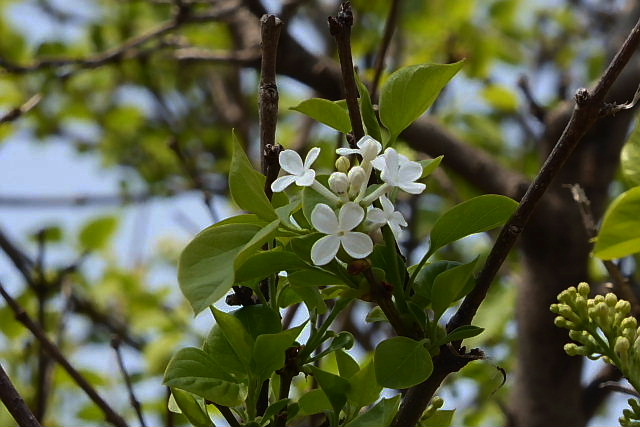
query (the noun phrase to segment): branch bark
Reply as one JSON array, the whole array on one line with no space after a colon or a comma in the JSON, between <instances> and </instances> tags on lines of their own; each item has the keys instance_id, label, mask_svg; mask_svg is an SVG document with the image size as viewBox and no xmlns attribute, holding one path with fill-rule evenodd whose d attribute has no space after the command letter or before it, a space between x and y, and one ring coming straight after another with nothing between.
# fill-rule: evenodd
<instances>
[{"instance_id":1,"label":"branch bark","mask_svg":"<svg viewBox=\"0 0 640 427\"><path fill-rule=\"evenodd\" d=\"M11 381L9 377L4 370L0 363L0 399L20 427L41 427L41 425Z\"/></svg>"}]
</instances>

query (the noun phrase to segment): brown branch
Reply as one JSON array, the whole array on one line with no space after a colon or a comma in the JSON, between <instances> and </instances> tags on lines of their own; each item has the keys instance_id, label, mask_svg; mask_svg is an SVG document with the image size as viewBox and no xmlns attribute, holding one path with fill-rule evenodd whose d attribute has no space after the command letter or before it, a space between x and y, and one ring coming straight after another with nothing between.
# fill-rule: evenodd
<instances>
[{"instance_id":1,"label":"brown branch","mask_svg":"<svg viewBox=\"0 0 640 427\"><path fill-rule=\"evenodd\" d=\"M136 413L142 427L146 427L146 425L142 411L141 405L139 401L136 397L134 392L132 383L123 360L120 347L121 342L119 337L115 336L111 341L111 345L114 350L116 354L117 360L118 365L124 380L127 389L130 402Z\"/></svg>"},{"instance_id":2,"label":"brown branch","mask_svg":"<svg viewBox=\"0 0 640 427\"><path fill-rule=\"evenodd\" d=\"M263 15L260 20L261 28L262 52L259 95L259 118L261 157L261 171L266 177L264 192L270 200L272 196L271 184L276 179L280 169L278 159L281 148L276 142L276 129L278 117L278 107L279 97L276 76L276 62L278 50L278 44L282 27L282 21L274 15Z\"/></svg>"},{"instance_id":3,"label":"brown branch","mask_svg":"<svg viewBox=\"0 0 640 427\"><path fill-rule=\"evenodd\" d=\"M0 363L0 398L11 415L20 427L41 427L41 425L11 381L11 380Z\"/></svg>"},{"instance_id":4,"label":"brown branch","mask_svg":"<svg viewBox=\"0 0 640 427\"><path fill-rule=\"evenodd\" d=\"M384 69L385 58L387 54L390 43L395 30L400 13L400 6L401 0L392 0L388 16L385 25L383 37L380 47L376 57L376 61L374 65L374 76L372 81L370 90L371 94L371 99L375 101L380 80Z\"/></svg>"},{"instance_id":5,"label":"brown branch","mask_svg":"<svg viewBox=\"0 0 640 427\"><path fill-rule=\"evenodd\" d=\"M30 330L30 331L54 360L59 363L76 383L103 412L107 421L117 427L128 427L126 421L117 413L110 406L98 393L82 374L75 369L62 353L56 344L53 343L42 329L26 312L23 307L8 294L0 281L0 293L14 313L17 320Z\"/></svg>"},{"instance_id":6,"label":"brown branch","mask_svg":"<svg viewBox=\"0 0 640 427\"><path fill-rule=\"evenodd\" d=\"M0 117L0 124L11 122L16 120L36 107L40 102L42 98L42 95L38 93L29 98L25 103L18 107L14 108Z\"/></svg>"},{"instance_id":7,"label":"brown branch","mask_svg":"<svg viewBox=\"0 0 640 427\"><path fill-rule=\"evenodd\" d=\"M606 94L630 59L640 43L640 20L639 20L600 79L593 92L581 88L576 95L576 105L569 121L558 141L533 182L523 197L517 210L502 229L492 249L471 293L463 301L460 307L447 325L447 330L451 331L461 326L470 324L480 305L483 301L500 267L513 247L517 238L527 223L540 199L584 135L602 115L605 105L604 101ZM427 404L448 373L444 374L440 376L433 375L423 383L409 390L405 399L412 398L412 404L403 404L393 426L415 426ZM436 367L436 372L442 368Z\"/></svg>"},{"instance_id":8,"label":"brown branch","mask_svg":"<svg viewBox=\"0 0 640 427\"><path fill-rule=\"evenodd\" d=\"M351 47L351 28L353 24L353 15L350 2L348 1L341 4L340 10L337 17L329 17L328 19L330 34L335 38L337 45L347 106L352 127L352 131L354 139L354 143L365 135L358 99L359 95L355 78Z\"/></svg>"},{"instance_id":9,"label":"brown branch","mask_svg":"<svg viewBox=\"0 0 640 427\"><path fill-rule=\"evenodd\" d=\"M542 123L544 123L546 118L547 112L536 100L531 91L529 80L526 75L522 75L518 80L518 86L521 90L528 104L529 109L531 113L536 119Z\"/></svg>"}]
</instances>

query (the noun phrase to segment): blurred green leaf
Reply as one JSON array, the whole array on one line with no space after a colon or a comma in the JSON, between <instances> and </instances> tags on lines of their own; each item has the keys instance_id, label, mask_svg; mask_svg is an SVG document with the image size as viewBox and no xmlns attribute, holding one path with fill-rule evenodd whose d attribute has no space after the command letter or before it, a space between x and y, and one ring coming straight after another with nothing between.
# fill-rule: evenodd
<instances>
[{"instance_id":1,"label":"blurred green leaf","mask_svg":"<svg viewBox=\"0 0 640 427\"><path fill-rule=\"evenodd\" d=\"M111 216L106 216L92 220L83 226L79 235L79 240L82 250L87 251L93 251L105 249L117 232L119 221L117 217Z\"/></svg>"},{"instance_id":2,"label":"blurred green leaf","mask_svg":"<svg viewBox=\"0 0 640 427\"><path fill-rule=\"evenodd\" d=\"M600 231L598 235L594 249L594 255L599 258L606 260L621 258L636 253L640 252L640 187L635 187L619 195L609 206L605 213Z\"/></svg>"},{"instance_id":3,"label":"blurred green leaf","mask_svg":"<svg viewBox=\"0 0 640 427\"><path fill-rule=\"evenodd\" d=\"M214 427L213 423L205 409L196 399L191 393L177 388L172 388L171 392L176 403L183 415L185 415L191 424L195 427Z\"/></svg>"}]
</instances>

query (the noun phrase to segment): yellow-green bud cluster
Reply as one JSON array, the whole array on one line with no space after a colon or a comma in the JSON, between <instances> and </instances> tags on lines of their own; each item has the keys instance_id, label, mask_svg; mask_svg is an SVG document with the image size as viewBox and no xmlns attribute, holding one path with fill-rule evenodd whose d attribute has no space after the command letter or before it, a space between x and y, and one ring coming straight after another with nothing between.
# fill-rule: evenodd
<instances>
[{"instance_id":1,"label":"yellow-green bud cluster","mask_svg":"<svg viewBox=\"0 0 640 427\"><path fill-rule=\"evenodd\" d=\"M435 396L431 401L427 407L421 418L421 420L425 420L429 418L435 414L437 410L441 408L444 404L444 399L438 396Z\"/></svg>"},{"instance_id":2,"label":"yellow-green bud cluster","mask_svg":"<svg viewBox=\"0 0 640 427\"><path fill-rule=\"evenodd\" d=\"M602 358L606 361L618 367L624 375L633 385L640 384L640 331L637 320L628 314L632 311L629 301L619 300L615 294L598 295L593 298L589 298L590 288L588 284L583 282L577 288L572 286L558 295L559 303L551 305L551 311L558 315L554 321L556 326L569 329L569 336L574 342L564 345L564 351L571 356L584 356L594 359Z\"/></svg>"},{"instance_id":3,"label":"yellow-green bud cluster","mask_svg":"<svg viewBox=\"0 0 640 427\"><path fill-rule=\"evenodd\" d=\"M632 398L628 399L628 403L631 409L625 409L623 412L623 416L619 418L620 425L624 427L640 427L640 402L637 400Z\"/></svg>"}]
</instances>

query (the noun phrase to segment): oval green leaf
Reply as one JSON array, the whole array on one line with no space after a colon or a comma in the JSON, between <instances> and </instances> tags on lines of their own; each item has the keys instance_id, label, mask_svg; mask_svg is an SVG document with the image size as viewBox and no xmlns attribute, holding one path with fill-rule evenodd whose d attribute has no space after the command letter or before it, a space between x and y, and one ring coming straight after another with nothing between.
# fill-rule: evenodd
<instances>
[{"instance_id":1,"label":"oval green leaf","mask_svg":"<svg viewBox=\"0 0 640 427\"><path fill-rule=\"evenodd\" d=\"M411 387L420 383L427 379L431 374L433 370L433 365L431 357L429 353L422 343L406 337L395 337L382 342L376 347L374 355L374 364L377 381L383 387L398 389L403 389Z\"/></svg>"},{"instance_id":2,"label":"oval green leaf","mask_svg":"<svg viewBox=\"0 0 640 427\"><path fill-rule=\"evenodd\" d=\"M631 186L640 186L640 126L637 124L629 139L623 148L621 154L621 170L624 178Z\"/></svg>"},{"instance_id":3,"label":"oval green leaf","mask_svg":"<svg viewBox=\"0 0 640 427\"><path fill-rule=\"evenodd\" d=\"M455 74L462 68L462 61L451 64L422 64L402 68L393 73L381 91L380 102L380 119L390 132L392 141L406 128L423 114L434 102L441 91Z\"/></svg>"},{"instance_id":4,"label":"oval green leaf","mask_svg":"<svg viewBox=\"0 0 640 427\"><path fill-rule=\"evenodd\" d=\"M214 225L201 232L189 243L180 256L178 268L178 278L181 290L191 305L196 314L223 297L230 289L234 282L234 261L236 256L253 237L260 231L261 227L254 224L228 224L220 226Z\"/></svg>"},{"instance_id":5,"label":"oval green leaf","mask_svg":"<svg viewBox=\"0 0 640 427\"><path fill-rule=\"evenodd\" d=\"M594 255L599 258L606 260L621 258L636 253L640 252L640 187L635 187L619 195L611 204L605 213L602 225L594 249Z\"/></svg>"},{"instance_id":6,"label":"oval green leaf","mask_svg":"<svg viewBox=\"0 0 640 427\"><path fill-rule=\"evenodd\" d=\"M459 239L469 235L490 230L504 224L517 209L518 203L512 199L502 195L488 194L476 197L459 204L446 211L435 223L431 232L431 244L428 252L432 254L440 248Z\"/></svg>"},{"instance_id":7,"label":"oval green leaf","mask_svg":"<svg viewBox=\"0 0 640 427\"><path fill-rule=\"evenodd\" d=\"M300 112L332 128L344 133L351 133L351 125L345 102L336 102L320 98L313 98L303 102L289 109Z\"/></svg>"}]
</instances>

